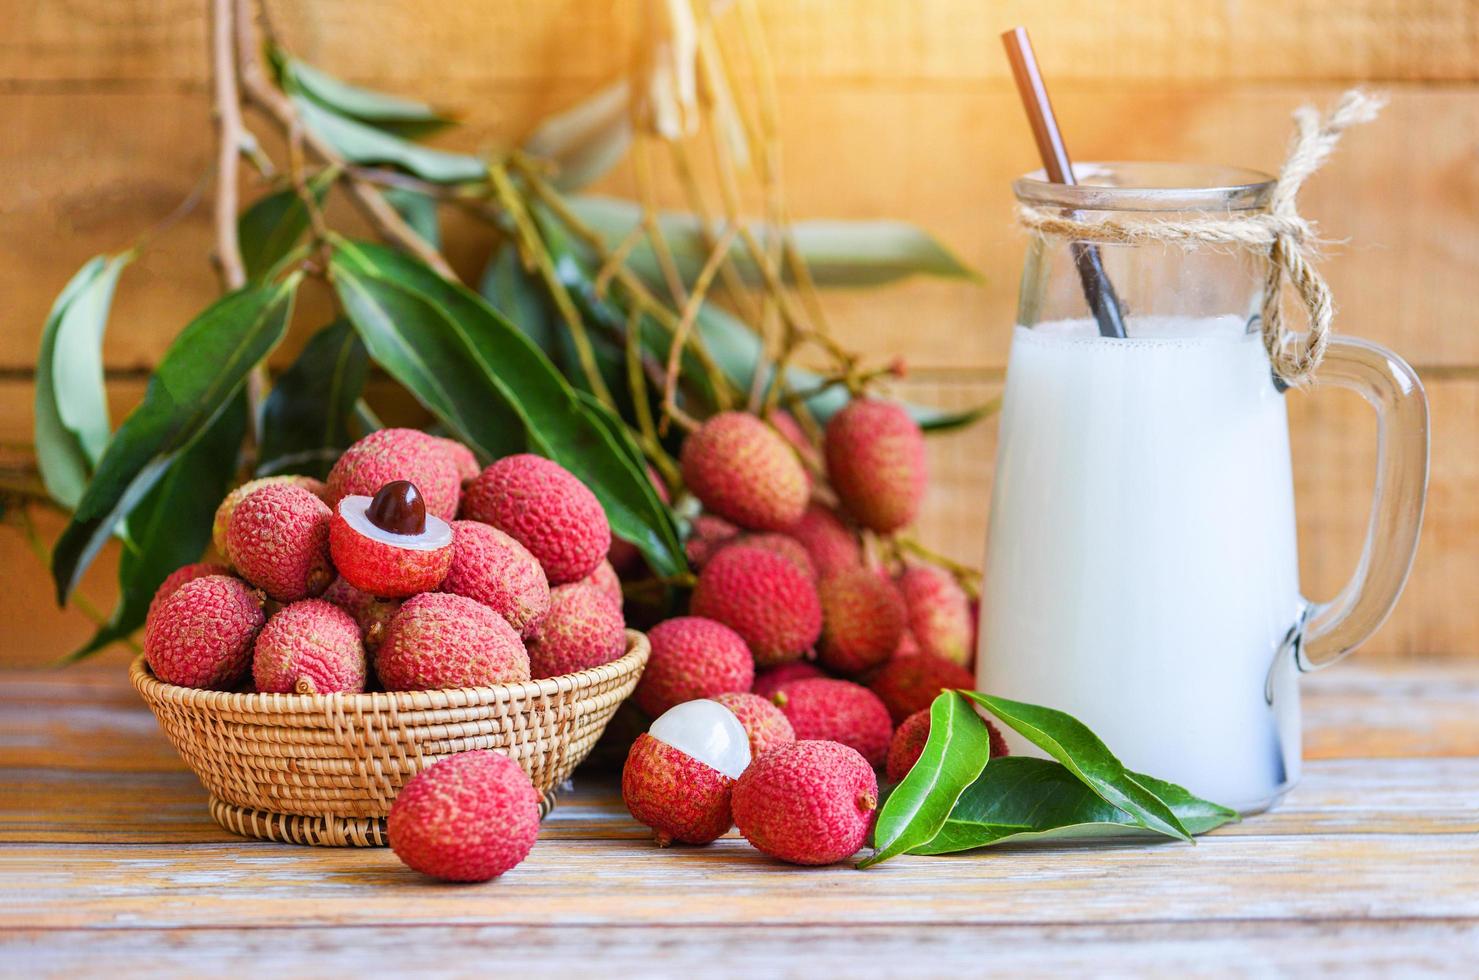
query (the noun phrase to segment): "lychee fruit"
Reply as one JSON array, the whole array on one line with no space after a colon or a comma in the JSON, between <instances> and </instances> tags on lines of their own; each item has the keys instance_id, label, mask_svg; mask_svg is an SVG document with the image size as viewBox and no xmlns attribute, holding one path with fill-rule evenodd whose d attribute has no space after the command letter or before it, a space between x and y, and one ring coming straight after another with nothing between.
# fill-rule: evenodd
<instances>
[{"instance_id":1,"label":"lychee fruit","mask_svg":"<svg viewBox=\"0 0 1479 980\"><path fill-rule=\"evenodd\" d=\"M893 732L893 725L884 703L868 689L850 681L821 678L795 681L784 686L772 697L791 723L798 739L820 739L840 742L855 749L875 768L883 767Z\"/></svg>"},{"instance_id":2,"label":"lychee fruit","mask_svg":"<svg viewBox=\"0 0 1479 980\"><path fill-rule=\"evenodd\" d=\"M685 544L685 553L691 566L700 571L714 555L725 546L734 542L741 532L734 524L714 515L700 514L693 520L690 534Z\"/></svg>"},{"instance_id":3,"label":"lychee fruit","mask_svg":"<svg viewBox=\"0 0 1479 980\"><path fill-rule=\"evenodd\" d=\"M730 410L713 416L683 442L681 457L682 473L687 486L709 511L750 530L781 531L794 524L801 516L811 492L810 480L794 448L778 433L754 415Z\"/></svg>"},{"instance_id":4,"label":"lychee fruit","mask_svg":"<svg viewBox=\"0 0 1479 980\"><path fill-rule=\"evenodd\" d=\"M678 704L695 699L710 698L729 692L747 692L754 678L753 659L743 639L726 625L702 617L688 616L666 620L648 631L652 652L633 696L637 705L650 715L657 716Z\"/></svg>"},{"instance_id":5,"label":"lychee fruit","mask_svg":"<svg viewBox=\"0 0 1479 980\"><path fill-rule=\"evenodd\" d=\"M377 490L373 497L351 495L340 498L331 517L329 539L333 560L341 577L354 587L375 596L389 598L410 596L436 588L447 574L454 557L454 536L449 523L429 513L418 487L407 481L394 481Z\"/></svg>"},{"instance_id":6,"label":"lychee fruit","mask_svg":"<svg viewBox=\"0 0 1479 980\"><path fill-rule=\"evenodd\" d=\"M810 661L799 660L784 663L756 671L755 679L751 689L752 692L768 700L785 684L797 680L830 676L820 668Z\"/></svg>"},{"instance_id":7,"label":"lychee fruit","mask_svg":"<svg viewBox=\"0 0 1479 980\"><path fill-rule=\"evenodd\" d=\"M252 672L257 691L267 693L324 694L335 692L363 692L366 680L366 659L359 626L350 614L323 599L308 599L289 604L270 618L257 636L254 646Z\"/></svg>"},{"instance_id":8,"label":"lychee fruit","mask_svg":"<svg viewBox=\"0 0 1479 980\"><path fill-rule=\"evenodd\" d=\"M769 700L752 693L722 693L712 699L732 710L748 734L752 759L780 745L788 744L796 740L794 729L782 711Z\"/></svg>"},{"instance_id":9,"label":"lychee fruit","mask_svg":"<svg viewBox=\"0 0 1479 980\"><path fill-rule=\"evenodd\" d=\"M952 576L941 568L928 565L912 565L898 577L897 584L906 606L910 631L923 651L937 655L963 666L969 663L972 653L971 641L973 628L968 596Z\"/></svg>"},{"instance_id":10,"label":"lychee fruit","mask_svg":"<svg viewBox=\"0 0 1479 980\"><path fill-rule=\"evenodd\" d=\"M423 496L427 513L446 521L453 519L458 509L461 487L457 462L439 438L417 430L404 428L390 428L375 431L354 443L343 453L328 475L329 503L334 507L347 495L373 497L385 484L405 480L415 485Z\"/></svg>"},{"instance_id":11,"label":"lychee fruit","mask_svg":"<svg viewBox=\"0 0 1479 980\"><path fill-rule=\"evenodd\" d=\"M237 505L254 491L268 485L279 484L298 486L309 491L327 503L328 492L326 484L313 477L297 475L280 475L249 480L230 491L218 507L213 518L212 541L217 552L228 561L232 561L228 548L227 534L232 513Z\"/></svg>"},{"instance_id":12,"label":"lychee fruit","mask_svg":"<svg viewBox=\"0 0 1479 980\"><path fill-rule=\"evenodd\" d=\"M154 617L157 607L161 605L165 599L183 585L193 580L211 575L232 575L231 569L218 563L208 562L197 562L182 566L167 576L157 589L146 612L145 626Z\"/></svg>"},{"instance_id":13,"label":"lychee fruit","mask_svg":"<svg viewBox=\"0 0 1479 980\"><path fill-rule=\"evenodd\" d=\"M757 665L768 666L798 658L816 643L822 628L821 606L813 579L786 559L769 551L738 545L723 549L708 562L699 575L690 603L691 613L724 623L746 640Z\"/></svg>"},{"instance_id":14,"label":"lychee fruit","mask_svg":"<svg viewBox=\"0 0 1479 980\"><path fill-rule=\"evenodd\" d=\"M805 463L819 470L824 465L819 450L808 437L795 417L785 410L776 410L768 416L767 421L796 451Z\"/></svg>"},{"instance_id":15,"label":"lychee fruit","mask_svg":"<svg viewBox=\"0 0 1479 980\"><path fill-rule=\"evenodd\" d=\"M910 715L929 706L941 691L949 689L972 690L975 685L974 677L961 666L936 655L921 651L913 654L896 655L868 679L868 687L882 700L895 723L901 722Z\"/></svg>"},{"instance_id":16,"label":"lychee fruit","mask_svg":"<svg viewBox=\"0 0 1479 980\"><path fill-rule=\"evenodd\" d=\"M184 583L159 603L145 630L144 647L145 658L156 677L165 683L206 690L231 690L238 686L250 667L253 643L265 620L262 595L239 579L228 575L209 575Z\"/></svg>"},{"instance_id":17,"label":"lychee fruit","mask_svg":"<svg viewBox=\"0 0 1479 980\"><path fill-rule=\"evenodd\" d=\"M749 740L739 720L729 709L714 701L701 699L674 706L653 722L651 728L633 743L622 773L622 796L633 817L653 830L656 842L663 847L675 841L705 845L726 833L733 824L730 807L731 792L735 782L751 763Z\"/></svg>"},{"instance_id":18,"label":"lychee fruit","mask_svg":"<svg viewBox=\"0 0 1479 980\"><path fill-rule=\"evenodd\" d=\"M601 562L590 574L579 582L590 585L610 597L620 606L624 601L624 596L620 579L616 570L609 559Z\"/></svg>"},{"instance_id":19,"label":"lychee fruit","mask_svg":"<svg viewBox=\"0 0 1479 980\"><path fill-rule=\"evenodd\" d=\"M860 567L835 573L821 581L818 591L823 613L823 628L819 650L820 661L831 670L846 674L857 674L884 662L895 652L905 627L905 608L903 600L892 583L872 570Z\"/></svg>"},{"instance_id":20,"label":"lychee fruit","mask_svg":"<svg viewBox=\"0 0 1479 980\"><path fill-rule=\"evenodd\" d=\"M724 547L732 545L743 545L771 552L784 558L813 579L817 577L816 569L807 551L801 543L788 535L775 532L741 534Z\"/></svg>"},{"instance_id":21,"label":"lychee fruit","mask_svg":"<svg viewBox=\"0 0 1479 980\"><path fill-rule=\"evenodd\" d=\"M917 762L927 742L930 728L930 708L925 708L912 714L901 723L894 735L889 748L885 769L887 781L895 783L901 781ZM982 719L988 730L990 760L1010 755L1009 749L1001 733L994 723L988 719Z\"/></svg>"},{"instance_id":22,"label":"lychee fruit","mask_svg":"<svg viewBox=\"0 0 1479 980\"><path fill-rule=\"evenodd\" d=\"M926 449L922 430L901 406L880 399L855 399L833 416L826 427L825 450L829 480L848 514L864 526L878 533L891 533L915 521L927 484Z\"/></svg>"},{"instance_id":23,"label":"lychee fruit","mask_svg":"<svg viewBox=\"0 0 1479 980\"><path fill-rule=\"evenodd\" d=\"M856 750L833 741L803 739L777 748L754 760L737 782L732 793L733 820L750 843L765 854L797 865L828 865L853 855L864 845L873 822L878 803L878 779L869 764Z\"/></svg>"},{"instance_id":24,"label":"lychee fruit","mask_svg":"<svg viewBox=\"0 0 1479 980\"><path fill-rule=\"evenodd\" d=\"M291 484L273 483L254 490L235 506L228 526L227 549L238 572L276 601L289 602L322 594L335 577L329 554L329 527L332 514L327 505L308 490Z\"/></svg>"},{"instance_id":25,"label":"lychee fruit","mask_svg":"<svg viewBox=\"0 0 1479 980\"><path fill-rule=\"evenodd\" d=\"M806 549L818 576L826 577L840 571L861 567L864 563L862 547L856 533L845 524L830 507L814 503L807 508L798 522L786 532Z\"/></svg>"},{"instance_id":26,"label":"lychee fruit","mask_svg":"<svg viewBox=\"0 0 1479 980\"><path fill-rule=\"evenodd\" d=\"M360 630L362 640L367 651L373 651L383 639L384 631L402 604L400 599L381 599L357 589L342 578L337 578L321 598L332 603L349 614L354 619Z\"/></svg>"},{"instance_id":27,"label":"lychee fruit","mask_svg":"<svg viewBox=\"0 0 1479 980\"><path fill-rule=\"evenodd\" d=\"M464 484L476 478L482 469L473 451L468 447L460 442L449 438L433 436L435 443L444 450L456 470L460 483Z\"/></svg>"},{"instance_id":28,"label":"lychee fruit","mask_svg":"<svg viewBox=\"0 0 1479 980\"><path fill-rule=\"evenodd\" d=\"M401 789L389 811L387 826L390 848L410 868L446 881L479 882L495 878L523 861L536 842L539 826L540 795L527 774L507 756L487 750L472 750L444 758L412 778Z\"/></svg>"},{"instance_id":29,"label":"lychee fruit","mask_svg":"<svg viewBox=\"0 0 1479 980\"><path fill-rule=\"evenodd\" d=\"M375 656L375 670L387 692L472 687L529 681L529 656L519 636L506 620L484 605L466 597L443 593L426 593L409 598L391 621Z\"/></svg>"},{"instance_id":30,"label":"lychee fruit","mask_svg":"<svg viewBox=\"0 0 1479 980\"><path fill-rule=\"evenodd\" d=\"M625 651L625 627L620 605L595 587L581 583L572 583L552 589L549 611L529 639L528 648L532 676L536 678L554 677L595 667L619 659Z\"/></svg>"},{"instance_id":31,"label":"lychee fruit","mask_svg":"<svg viewBox=\"0 0 1479 980\"><path fill-rule=\"evenodd\" d=\"M527 636L543 619L550 608L550 588L539 562L519 542L493 526L474 521L454 521L451 525L453 537L453 555L450 566L440 585L441 590L477 600L502 616L522 635Z\"/></svg>"},{"instance_id":32,"label":"lychee fruit","mask_svg":"<svg viewBox=\"0 0 1479 980\"><path fill-rule=\"evenodd\" d=\"M516 454L494 462L466 487L463 503L463 517L494 525L524 545L540 562L551 586L578 581L591 573L607 554L611 543L610 528L604 510L592 491L570 472L553 461L531 454Z\"/></svg>"}]
</instances>

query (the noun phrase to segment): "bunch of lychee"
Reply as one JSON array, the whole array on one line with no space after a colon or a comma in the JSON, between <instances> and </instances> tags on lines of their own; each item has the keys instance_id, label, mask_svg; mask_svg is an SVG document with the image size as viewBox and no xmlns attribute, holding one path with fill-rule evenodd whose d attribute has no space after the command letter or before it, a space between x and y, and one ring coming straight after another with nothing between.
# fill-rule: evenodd
<instances>
[{"instance_id":1,"label":"bunch of lychee","mask_svg":"<svg viewBox=\"0 0 1479 980\"><path fill-rule=\"evenodd\" d=\"M659 844L712 842L735 825L760 851L797 864L826 864L853 854L867 838L878 796L877 769L896 782L914 765L928 735L928 707L941 690L974 687L975 609L971 596L950 570L905 556L898 534L916 519L927 487L924 434L901 405L860 397L833 416L815 442L783 411L766 419L740 412L721 412L688 436L680 456L684 482L702 510L689 519L688 557L698 572L687 614L651 628L652 655L634 696L635 705L657 721L631 746L623 776L623 795L632 814L653 829ZM993 754L1006 751L998 737Z\"/></svg>"}]
</instances>

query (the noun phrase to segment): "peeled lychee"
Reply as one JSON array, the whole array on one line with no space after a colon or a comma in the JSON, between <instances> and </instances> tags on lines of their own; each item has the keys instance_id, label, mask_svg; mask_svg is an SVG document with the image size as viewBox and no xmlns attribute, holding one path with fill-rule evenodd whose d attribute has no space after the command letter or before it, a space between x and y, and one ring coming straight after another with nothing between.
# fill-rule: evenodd
<instances>
[{"instance_id":1,"label":"peeled lychee","mask_svg":"<svg viewBox=\"0 0 1479 980\"><path fill-rule=\"evenodd\" d=\"M706 510L748 529L782 531L799 520L811 492L810 479L795 451L780 434L753 415L730 410L711 417L683 443L681 459L684 481Z\"/></svg>"},{"instance_id":2,"label":"peeled lychee","mask_svg":"<svg viewBox=\"0 0 1479 980\"><path fill-rule=\"evenodd\" d=\"M522 862L538 838L540 795L524 771L506 756L488 750L473 750L444 758L411 779L401 789L388 814L387 827L390 847L405 864L417 871L448 881L477 882L495 878Z\"/></svg>"},{"instance_id":3,"label":"peeled lychee","mask_svg":"<svg viewBox=\"0 0 1479 980\"><path fill-rule=\"evenodd\" d=\"M590 574L605 557L611 545L610 528L604 510L592 491L569 471L553 461L531 454L516 454L494 462L466 487L463 503L463 517L496 526L524 545L540 562L551 586L574 582Z\"/></svg>"},{"instance_id":4,"label":"peeled lychee","mask_svg":"<svg viewBox=\"0 0 1479 980\"><path fill-rule=\"evenodd\" d=\"M555 587L551 592L550 609L527 644L532 674L535 678L553 677L595 667L619 659L625 651L625 628L620 605L595 587L580 582Z\"/></svg>"},{"instance_id":5,"label":"peeled lychee","mask_svg":"<svg viewBox=\"0 0 1479 980\"><path fill-rule=\"evenodd\" d=\"M539 562L516 540L493 526L474 521L454 521L451 525L453 537L453 558L439 589L477 600L502 616L522 635L527 636L543 619L550 608L550 588Z\"/></svg>"},{"instance_id":6,"label":"peeled lychee","mask_svg":"<svg viewBox=\"0 0 1479 980\"><path fill-rule=\"evenodd\" d=\"M351 445L334 465L328 476L329 502L332 507L350 495L373 497L386 484L397 481L407 481L414 484L423 496L427 513L448 522L456 515L460 496L460 482L457 462L439 438L414 429L390 428L373 432Z\"/></svg>"},{"instance_id":7,"label":"peeled lychee","mask_svg":"<svg viewBox=\"0 0 1479 980\"><path fill-rule=\"evenodd\" d=\"M620 607L624 602L624 596L620 579L612 563L608 560L603 560L590 574L579 581L593 587L612 598Z\"/></svg>"},{"instance_id":8,"label":"peeled lychee","mask_svg":"<svg viewBox=\"0 0 1479 980\"><path fill-rule=\"evenodd\" d=\"M420 497L418 487L406 481L395 481L378 490L375 496L348 495L339 500L331 517L329 538L333 560L341 577L354 587L374 596L385 598L405 597L437 588L447 574L454 558L454 543L451 525L430 513Z\"/></svg>"},{"instance_id":9,"label":"peeled lychee","mask_svg":"<svg viewBox=\"0 0 1479 980\"><path fill-rule=\"evenodd\" d=\"M891 742L886 761L886 777L888 781L896 783L902 780L918 761L927 741L930 728L930 708L925 708L912 714L901 723ZM988 719L981 719L988 729L989 747L989 758L994 759L1009 755L1009 749L1001 733L994 723Z\"/></svg>"},{"instance_id":10,"label":"peeled lychee","mask_svg":"<svg viewBox=\"0 0 1479 980\"><path fill-rule=\"evenodd\" d=\"M814 503L807 508L798 522L786 532L806 549L818 576L826 577L840 571L864 566L863 553L857 534L844 523L833 510L823 505Z\"/></svg>"},{"instance_id":11,"label":"peeled lychee","mask_svg":"<svg viewBox=\"0 0 1479 980\"><path fill-rule=\"evenodd\" d=\"M791 681L811 678L828 677L827 673L810 661L792 661L756 671L755 679L751 691L768 700L783 686Z\"/></svg>"},{"instance_id":12,"label":"peeled lychee","mask_svg":"<svg viewBox=\"0 0 1479 980\"><path fill-rule=\"evenodd\" d=\"M855 749L875 768L883 767L893 732L893 725L887 709L881 700L865 687L848 681L827 678L794 681L782 687L772 698L791 723L798 739L821 739L840 742Z\"/></svg>"},{"instance_id":13,"label":"peeled lychee","mask_svg":"<svg viewBox=\"0 0 1479 980\"><path fill-rule=\"evenodd\" d=\"M822 663L832 670L846 674L857 674L884 662L894 653L905 627L905 609L903 601L894 585L871 569L860 567L835 573L821 581L818 591L823 613L823 625L819 654Z\"/></svg>"},{"instance_id":14,"label":"peeled lychee","mask_svg":"<svg viewBox=\"0 0 1479 980\"><path fill-rule=\"evenodd\" d=\"M216 551L228 561L232 560L228 549L227 534L232 513L237 505L254 491L264 486L279 484L298 486L309 491L327 503L328 489L323 482L312 477L296 475L281 475L260 478L247 481L229 492L218 507L213 518L212 539Z\"/></svg>"},{"instance_id":15,"label":"peeled lychee","mask_svg":"<svg viewBox=\"0 0 1479 980\"><path fill-rule=\"evenodd\" d=\"M700 574L690 602L691 613L724 623L746 640L757 665L768 666L798 658L816 643L822 627L821 607L813 579L782 556L763 550L740 545L725 548L712 558Z\"/></svg>"},{"instance_id":16,"label":"peeled lychee","mask_svg":"<svg viewBox=\"0 0 1479 980\"><path fill-rule=\"evenodd\" d=\"M367 651L373 651L383 639L384 631L402 604L400 599L381 599L357 589L342 578L337 578L321 598L332 603L349 614L354 619L360 630L362 640Z\"/></svg>"},{"instance_id":17,"label":"peeled lychee","mask_svg":"<svg viewBox=\"0 0 1479 980\"><path fill-rule=\"evenodd\" d=\"M873 399L858 399L851 402L830 419L826 430L825 445L828 477L847 513L864 526L879 533L891 533L913 522L922 503L927 481L926 452L922 429L899 404Z\"/></svg>"},{"instance_id":18,"label":"peeled lychee","mask_svg":"<svg viewBox=\"0 0 1479 980\"><path fill-rule=\"evenodd\" d=\"M647 632L652 652L633 696L637 705L650 715L657 716L678 704L695 699L710 698L729 692L748 692L754 676L753 659L743 639L731 629L715 621L689 615L664 621Z\"/></svg>"},{"instance_id":19,"label":"peeled lychee","mask_svg":"<svg viewBox=\"0 0 1479 980\"><path fill-rule=\"evenodd\" d=\"M211 575L231 575L231 569L218 563L206 562L198 562L181 566L165 578L156 591L147 610L145 622L146 626L153 617L158 606L181 586L193 580Z\"/></svg>"},{"instance_id":20,"label":"peeled lychee","mask_svg":"<svg viewBox=\"0 0 1479 980\"><path fill-rule=\"evenodd\" d=\"M740 722L728 708L711 700L695 700L672 707L633 743L622 772L622 797L634 818L652 828L657 844L666 846L675 840L695 844L706 844L725 834L733 824L729 803L734 782L751 762L749 740Z\"/></svg>"},{"instance_id":21,"label":"peeled lychee","mask_svg":"<svg viewBox=\"0 0 1479 980\"><path fill-rule=\"evenodd\" d=\"M234 507L227 532L227 548L238 573L279 602L288 602L319 595L330 585L335 575L329 553L329 523L332 515L327 505L308 490L291 484L273 483L254 490Z\"/></svg>"},{"instance_id":22,"label":"peeled lychee","mask_svg":"<svg viewBox=\"0 0 1479 980\"><path fill-rule=\"evenodd\" d=\"M731 798L734 821L749 842L767 855L795 864L822 865L838 862L857 852L866 841L878 803L877 777L867 761L855 750L832 741L802 740L777 748L756 759L737 781Z\"/></svg>"},{"instance_id":23,"label":"peeled lychee","mask_svg":"<svg viewBox=\"0 0 1479 980\"><path fill-rule=\"evenodd\" d=\"M794 729L782 711L769 700L752 693L726 693L717 695L713 699L731 710L739 720L749 737L751 756L755 758L779 745L788 744L796 740Z\"/></svg>"},{"instance_id":24,"label":"peeled lychee","mask_svg":"<svg viewBox=\"0 0 1479 980\"><path fill-rule=\"evenodd\" d=\"M711 557L725 546L735 541L740 534L740 529L728 521L713 515L701 514L694 518L690 535L685 544L685 552L691 566L697 570L702 569Z\"/></svg>"},{"instance_id":25,"label":"peeled lychee","mask_svg":"<svg viewBox=\"0 0 1479 980\"><path fill-rule=\"evenodd\" d=\"M386 691L428 690L482 686L530 680L529 657L519 636L507 621L484 605L466 597L442 593L426 593L409 598L389 624L375 658L376 672Z\"/></svg>"},{"instance_id":26,"label":"peeled lychee","mask_svg":"<svg viewBox=\"0 0 1479 980\"><path fill-rule=\"evenodd\" d=\"M921 649L963 666L969 663L973 652L971 643L973 628L968 596L951 575L942 569L927 565L912 565L898 577L897 584L906 606L910 631Z\"/></svg>"},{"instance_id":27,"label":"peeled lychee","mask_svg":"<svg viewBox=\"0 0 1479 980\"><path fill-rule=\"evenodd\" d=\"M868 686L885 704L891 717L896 723L901 722L910 715L930 705L938 694L947 689L974 690L975 678L964 668L941 657L921 651L913 654L895 656L868 679Z\"/></svg>"},{"instance_id":28,"label":"peeled lychee","mask_svg":"<svg viewBox=\"0 0 1479 980\"><path fill-rule=\"evenodd\" d=\"M267 693L325 694L335 692L362 692L366 686L366 660L359 627L350 614L323 599L308 599L289 604L271 617L255 639L252 672L257 691Z\"/></svg>"},{"instance_id":29,"label":"peeled lychee","mask_svg":"<svg viewBox=\"0 0 1479 980\"><path fill-rule=\"evenodd\" d=\"M253 643L265 620L262 595L240 580L229 575L209 575L184 583L157 605L144 633L144 652L150 668L158 679L169 684L208 690L229 690L238 686L250 667Z\"/></svg>"}]
</instances>

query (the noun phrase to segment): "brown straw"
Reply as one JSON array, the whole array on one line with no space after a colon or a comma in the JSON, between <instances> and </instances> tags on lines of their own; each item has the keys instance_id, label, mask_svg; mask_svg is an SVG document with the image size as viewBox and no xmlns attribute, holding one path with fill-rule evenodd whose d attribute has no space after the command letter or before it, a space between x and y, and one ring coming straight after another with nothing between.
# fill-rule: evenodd
<instances>
[{"instance_id":1,"label":"brown straw","mask_svg":"<svg viewBox=\"0 0 1479 980\"><path fill-rule=\"evenodd\" d=\"M1049 181L1069 185L1077 184L1069 155L1026 29L1018 26L1001 35L1018 89ZM1124 338L1126 334L1119 300L1105 271L1097 246L1074 242L1070 248L1081 280L1085 298L1095 318L1102 336Z\"/></svg>"}]
</instances>

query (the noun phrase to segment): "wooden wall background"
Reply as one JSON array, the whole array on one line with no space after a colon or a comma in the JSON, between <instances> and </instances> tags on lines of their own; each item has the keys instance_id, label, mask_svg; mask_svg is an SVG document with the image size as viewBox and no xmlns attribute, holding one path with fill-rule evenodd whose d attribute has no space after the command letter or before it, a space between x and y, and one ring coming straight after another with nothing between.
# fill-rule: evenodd
<instances>
[{"instance_id":1,"label":"wooden wall background","mask_svg":"<svg viewBox=\"0 0 1479 980\"><path fill-rule=\"evenodd\" d=\"M1391 92L1391 105L1378 123L1354 133L1303 197L1303 208L1339 246L1324 265L1342 310L1337 328L1389 344L1420 368L1433 406L1433 468L1427 523L1413 579L1398 612L1363 652L1364 657L1472 656L1479 652L1479 95L1479 6L1471 0L1152 0L1011 0L760 0L779 74L788 198L797 217L900 217L927 226L987 276L984 287L921 281L879 291L832 294L829 309L847 343L871 352L901 351L912 366L906 394L945 405L971 405L1001 386L1022 244L1010 225L1009 179L1036 164L996 36L1017 21L1030 25L1076 157L1198 160L1277 168L1295 105L1328 102L1352 82L1372 82ZM33 362L41 324L54 294L87 256L120 247L181 201L211 161L203 0L6 0L0 12L0 440L13 455L30 439ZM274 18L289 44L307 59L352 80L428 98L461 111L467 124L444 139L452 147L493 149L516 141L538 117L575 101L623 70L638 14L633 0L474 0L439 5L398 0L273 0ZM1367 517L1374 425L1354 396L1323 392L1293 395L1304 583L1314 597L1331 595L1354 564ZM119 416L138 399L149 367L184 321L214 296L207 209L198 210L124 276L105 349ZM933 443L934 484L923 536L963 560L980 560L994 446L993 424ZM0 570L11 628L0 661L45 662L91 631L80 615L55 611L46 578L20 537L0 531ZM452 252L459 268L475 271L486 245L454 227ZM100 561L83 588L105 607L112 602L110 561ZM602 188L627 193L631 178L619 171ZM301 334L278 357L291 358Z\"/></svg>"}]
</instances>

